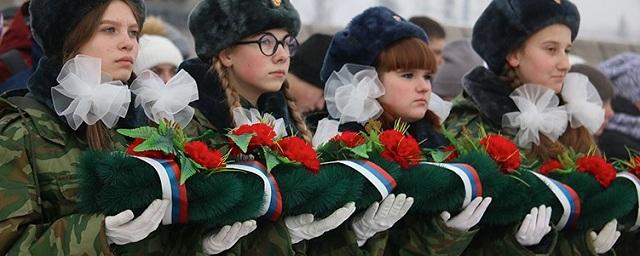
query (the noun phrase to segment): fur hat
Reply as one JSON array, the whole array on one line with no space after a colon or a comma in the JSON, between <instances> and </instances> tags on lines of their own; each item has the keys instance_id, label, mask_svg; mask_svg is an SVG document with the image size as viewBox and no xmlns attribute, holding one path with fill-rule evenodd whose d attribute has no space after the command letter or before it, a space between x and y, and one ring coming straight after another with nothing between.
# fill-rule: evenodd
<instances>
[{"instance_id":1,"label":"fur hat","mask_svg":"<svg viewBox=\"0 0 640 256\"><path fill-rule=\"evenodd\" d=\"M318 88L323 89L325 84L320 79L320 72L324 58L332 38L332 36L324 34L313 34L304 42L300 46L295 55L291 57L290 73Z\"/></svg>"},{"instance_id":2,"label":"fur hat","mask_svg":"<svg viewBox=\"0 0 640 256\"><path fill-rule=\"evenodd\" d=\"M161 64L172 64L177 68L183 60L183 58L178 48L168 39L161 36L149 35L145 35L140 38L140 45L138 55L134 65L134 73L139 74L146 69L150 69L155 66Z\"/></svg>"},{"instance_id":3,"label":"fur hat","mask_svg":"<svg viewBox=\"0 0 640 256\"><path fill-rule=\"evenodd\" d=\"M480 16L473 27L472 40L473 49L487 62L489 69L497 74L502 74L506 62L506 58L509 53L518 47L532 35L538 31L552 24L563 24L569 27L571 31L571 41L575 40L579 29L580 17L578 10L574 4L567 0L493 0Z\"/></svg>"},{"instance_id":4,"label":"fur hat","mask_svg":"<svg viewBox=\"0 0 640 256\"><path fill-rule=\"evenodd\" d=\"M78 24L82 18L95 8L104 4L111 2L113 0L32 0L30 5L31 21L31 28L33 36L37 43L43 48L45 55L52 59L62 61L62 49L65 41L70 33ZM139 24L142 28L145 16L145 5L144 0L130 0L141 15Z\"/></svg>"},{"instance_id":5,"label":"fur hat","mask_svg":"<svg viewBox=\"0 0 640 256\"><path fill-rule=\"evenodd\" d=\"M616 96L620 96L635 103L640 101L640 53L625 52L610 58L600 64L599 68L610 80L613 84L615 93Z\"/></svg>"},{"instance_id":6,"label":"fur hat","mask_svg":"<svg viewBox=\"0 0 640 256\"><path fill-rule=\"evenodd\" d=\"M334 71L340 70L343 65L349 63L372 66L379 53L388 45L401 39L413 37L418 38L428 43L428 38L425 32L418 26L406 20L388 8L379 6L370 8L354 18L345 29L336 33L330 45L321 70L321 77L322 81L326 81Z\"/></svg>"},{"instance_id":7,"label":"fur hat","mask_svg":"<svg viewBox=\"0 0 640 256\"><path fill-rule=\"evenodd\" d=\"M202 0L190 13L188 25L191 33L194 36L196 52L199 58L208 64L221 50L230 46L241 39L269 29L280 28L286 29L292 36L296 36L300 29L300 19L297 11L289 0Z\"/></svg>"}]
</instances>

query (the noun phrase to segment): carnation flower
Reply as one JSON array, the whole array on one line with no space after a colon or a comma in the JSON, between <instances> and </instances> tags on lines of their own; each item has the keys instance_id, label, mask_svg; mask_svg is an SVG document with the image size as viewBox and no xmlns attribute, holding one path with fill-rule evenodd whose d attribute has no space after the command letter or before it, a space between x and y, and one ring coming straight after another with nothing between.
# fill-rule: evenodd
<instances>
[{"instance_id":1,"label":"carnation flower","mask_svg":"<svg viewBox=\"0 0 640 256\"><path fill-rule=\"evenodd\" d=\"M404 134L396 130L386 130L380 134L379 138L385 149L381 153L382 157L390 161L394 161L400 165L403 169L407 169L418 164L422 157L421 150L416 140L410 135L405 136Z\"/></svg>"},{"instance_id":2,"label":"carnation flower","mask_svg":"<svg viewBox=\"0 0 640 256\"><path fill-rule=\"evenodd\" d=\"M492 159L494 159L501 167L501 171L504 173L512 173L519 169L521 163L520 152L518 148L514 143L502 136L498 135L490 135L483 138L480 143L485 149Z\"/></svg>"},{"instance_id":3,"label":"carnation flower","mask_svg":"<svg viewBox=\"0 0 640 256\"><path fill-rule=\"evenodd\" d=\"M276 133L270 125L263 123L256 123L254 124L248 124L242 125L236 129L232 131L232 135L237 135L254 134L249 143L247 150L247 152L251 152L257 148L262 146L271 147L274 145L274 138L276 137ZM234 155L238 155L242 152L239 147L229 139L229 143L232 145L231 154Z\"/></svg>"},{"instance_id":4,"label":"carnation flower","mask_svg":"<svg viewBox=\"0 0 640 256\"><path fill-rule=\"evenodd\" d=\"M185 152L188 156L203 167L209 170L213 170L218 169L225 166L225 162L222 153L218 150L211 150L204 142L198 141L193 141L188 143L184 145Z\"/></svg>"},{"instance_id":5,"label":"carnation flower","mask_svg":"<svg viewBox=\"0 0 640 256\"><path fill-rule=\"evenodd\" d=\"M594 176L599 183L605 188L608 187L615 178L617 173L616 169L602 157L598 156L588 156L580 158L576 162L577 170L581 172L586 172Z\"/></svg>"},{"instance_id":6,"label":"carnation flower","mask_svg":"<svg viewBox=\"0 0 640 256\"><path fill-rule=\"evenodd\" d=\"M365 138L360 134L355 132L349 131L345 131L335 136L330 140L333 141L340 142L343 144L347 147L352 148L354 148L363 144L366 142Z\"/></svg>"},{"instance_id":7,"label":"carnation flower","mask_svg":"<svg viewBox=\"0 0 640 256\"><path fill-rule=\"evenodd\" d=\"M560 170L564 168L562 164L557 160L550 160L541 165L538 172L544 175L546 175L555 170Z\"/></svg>"},{"instance_id":8,"label":"carnation flower","mask_svg":"<svg viewBox=\"0 0 640 256\"><path fill-rule=\"evenodd\" d=\"M277 151L283 156L288 158L289 160L300 163L313 173L317 173L320 168L320 161L318 160L316 152L311 145L301 138L295 136L291 136L282 139L277 142Z\"/></svg>"},{"instance_id":9,"label":"carnation flower","mask_svg":"<svg viewBox=\"0 0 640 256\"><path fill-rule=\"evenodd\" d=\"M157 150L151 150L141 151L139 152L134 150L136 147L144 142L144 139L140 138L135 138L133 142L129 145L127 149L127 153L130 155L158 159L171 159L175 158L171 155L165 154L164 152Z\"/></svg>"}]
</instances>

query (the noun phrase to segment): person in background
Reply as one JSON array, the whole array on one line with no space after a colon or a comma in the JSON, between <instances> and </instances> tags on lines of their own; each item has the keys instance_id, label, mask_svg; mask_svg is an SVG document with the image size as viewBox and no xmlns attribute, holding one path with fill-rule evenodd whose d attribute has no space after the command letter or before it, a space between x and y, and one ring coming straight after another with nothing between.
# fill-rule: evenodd
<instances>
[{"instance_id":1,"label":"person in background","mask_svg":"<svg viewBox=\"0 0 640 256\"><path fill-rule=\"evenodd\" d=\"M446 34L445 30L443 26L433 19L425 16L416 16L409 19L409 21L417 25L423 29L427 34L430 40L428 44L430 48L434 54L436 58L436 63L438 68L444 62L443 55L443 51L446 41Z\"/></svg>"},{"instance_id":2,"label":"person in background","mask_svg":"<svg viewBox=\"0 0 640 256\"><path fill-rule=\"evenodd\" d=\"M162 36L150 35L143 35L140 39L140 46L136 63L134 65L134 72L139 75L143 71L149 69L155 73L166 83L176 74L177 68L183 60L183 58L178 48L168 39Z\"/></svg>"},{"instance_id":3,"label":"person in background","mask_svg":"<svg viewBox=\"0 0 640 256\"><path fill-rule=\"evenodd\" d=\"M34 47L32 46L31 33L28 21L29 17L29 13L28 9L29 3L27 0L20 9L14 9L15 16L12 16L12 21L9 27L4 29L4 33L0 42L0 86L0 93L10 89L21 88L26 88L26 76L21 81L12 86L5 86L4 83L12 77L26 70L30 70L34 61L32 58L32 51ZM3 13L6 20L7 17L6 10Z\"/></svg>"},{"instance_id":4,"label":"person in background","mask_svg":"<svg viewBox=\"0 0 640 256\"><path fill-rule=\"evenodd\" d=\"M481 66L483 62L479 55L471 48L471 43L467 40L463 39L451 42L444 47L443 54L444 63L438 67L438 70L433 81L433 92L445 100L449 101L453 101L456 97L462 93L462 77L477 66Z\"/></svg>"},{"instance_id":5,"label":"person in background","mask_svg":"<svg viewBox=\"0 0 640 256\"><path fill-rule=\"evenodd\" d=\"M20 8L17 6L10 6L0 11L0 15L2 18L2 29L0 29L0 38L2 38L3 33L7 33L6 32L10 27L14 18L19 11Z\"/></svg>"}]
</instances>

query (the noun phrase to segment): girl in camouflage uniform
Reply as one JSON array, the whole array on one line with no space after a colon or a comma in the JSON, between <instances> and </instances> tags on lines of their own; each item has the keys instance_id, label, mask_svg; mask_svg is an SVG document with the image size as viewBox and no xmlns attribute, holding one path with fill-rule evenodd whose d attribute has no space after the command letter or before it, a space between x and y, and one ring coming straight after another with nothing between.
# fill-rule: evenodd
<instances>
[{"instance_id":1,"label":"girl in camouflage uniform","mask_svg":"<svg viewBox=\"0 0 640 256\"><path fill-rule=\"evenodd\" d=\"M115 128L134 128L146 123L141 111L133 110L127 85L135 78L132 69L138 49L138 34L145 17L145 5L141 0L33 0L30 7L32 22L33 36L47 54L40 62L28 85L28 95L0 98L1 112L0 121L0 206L0 255L37 255L184 254L226 249L231 245L220 245L222 239L211 239L227 233L204 235L198 227L182 226L158 226L168 205L168 200L156 200L138 217L128 210L114 216L95 214L82 214L77 211L79 178L76 168L83 150L125 150L127 142L123 137L114 132ZM113 81L101 83L101 73ZM106 110L99 114L96 109ZM238 238L231 234L231 240Z\"/></svg>"},{"instance_id":2,"label":"girl in camouflage uniform","mask_svg":"<svg viewBox=\"0 0 640 256\"><path fill-rule=\"evenodd\" d=\"M373 7L355 17L345 29L335 34L324 61L320 78L327 83L327 88L332 82L333 74L348 69L353 75L368 67L377 73L370 80L380 80L384 93L378 99L380 113L357 122L346 122L341 125L341 130L364 131L361 122L369 118L377 118L385 129L392 128L396 119L410 123L409 133L419 141L424 141L422 147L434 149L446 145L446 140L440 132L440 119L433 111L428 109L433 96L431 89L431 76L436 70L436 60L428 45L428 38L424 31L385 7ZM346 231L353 232L362 250L378 255L458 255L465 249L477 231L472 229L479 221L490 203L490 198L475 198L460 214L452 217L448 212L440 216L421 216L414 214L395 216L391 218L377 218L362 224L363 216L359 215L348 222ZM353 100L368 96L359 88L355 94L349 96ZM373 104L365 108L368 112L378 104ZM336 102L327 97L327 102ZM345 111L340 114L350 113Z\"/></svg>"},{"instance_id":3,"label":"girl in camouflage uniform","mask_svg":"<svg viewBox=\"0 0 640 256\"><path fill-rule=\"evenodd\" d=\"M497 132L521 141L521 137L507 127L506 113L519 111L510 94L516 89L523 89L522 85L529 84L553 90L554 94L560 94L570 67L568 55L579 28L579 14L575 5L566 0L544 0L538 1L516 0L494 0L484 11L474 26L472 40L473 49L485 60L488 67L477 67L465 76L463 83L465 93L455 101L447 126L456 136L461 136L464 129L471 130L471 134L481 126L492 132ZM573 234L563 232L558 236L556 230L540 232L530 237L521 235L522 228L509 227L501 230L483 229L488 235L478 235L464 254L473 255L520 254L524 255L543 254L576 255L592 255L608 252L620 232L583 233ZM584 125L577 127L571 122L571 127L567 127L567 121L557 124L547 119L540 122L564 127L556 137L549 134L534 132L538 139L530 148L524 148L529 160L546 161L569 149L584 153L595 146L593 137ZM596 111L590 114L596 119L605 114ZM548 227L550 223L541 223L540 227ZM599 128L601 122L594 125ZM599 243L605 239L608 243Z\"/></svg>"}]
</instances>

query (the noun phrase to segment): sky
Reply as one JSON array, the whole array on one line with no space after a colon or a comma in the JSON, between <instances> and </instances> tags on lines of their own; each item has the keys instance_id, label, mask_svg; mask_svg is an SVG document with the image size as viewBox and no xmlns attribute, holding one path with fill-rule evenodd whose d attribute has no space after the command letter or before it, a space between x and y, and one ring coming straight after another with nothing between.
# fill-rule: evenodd
<instances>
[{"instance_id":1,"label":"sky","mask_svg":"<svg viewBox=\"0 0 640 256\"><path fill-rule=\"evenodd\" d=\"M402 16L407 17L418 15L426 15L436 19L444 24L456 26L471 27L484 8L489 4L491 0L291 0L300 13L303 24L323 24L342 27L346 25L350 19L370 6L381 5L389 6ZM640 44L640 22L635 21L640 12L640 0L574 0L573 2L578 8L581 14L581 29L578 37L582 39L619 42Z\"/></svg>"}]
</instances>

